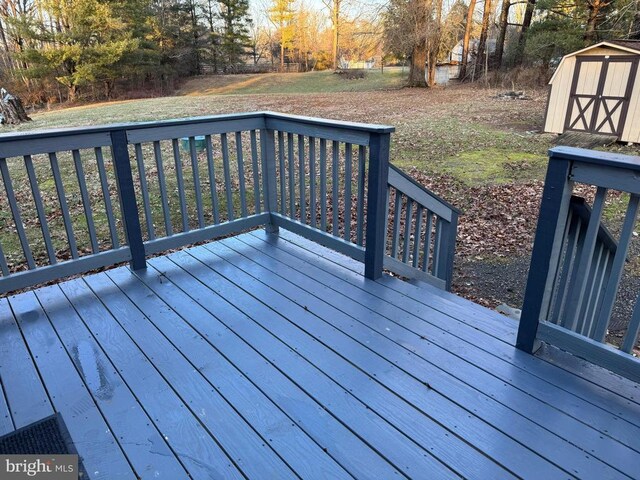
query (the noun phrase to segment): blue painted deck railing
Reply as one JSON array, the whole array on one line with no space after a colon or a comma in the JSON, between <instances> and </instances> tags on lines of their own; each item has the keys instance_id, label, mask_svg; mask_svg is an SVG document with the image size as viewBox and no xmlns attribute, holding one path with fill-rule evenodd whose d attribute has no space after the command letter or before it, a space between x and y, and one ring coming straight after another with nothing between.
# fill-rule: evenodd
<instances>
[{"instance_id":1,"label":"blue painted deck railing","mask_svg":"<svg viewBox=\"0 0 640 480\"><path fill-rule=\"evenodd\" d=\"M0 294L129 260L134 269L143 268L148 255L265 225L268 229L286 228L365 263L366 277L377 278L385 268L402 276L427 281L444 288L450 287L458 211L388 164L391 127L350 123L261 112L189 119L0 135L0 168L5 194L0 197Z\"/></svg>"},{"instance_id":2,"label":"blue painted deck railing","mask_svg":"<svg viewBox=\"0 0 640 480\"><path fill-rule=\"evenodd\" d=\"M517 347L532 353L536 349L538 340L545 341L640 382L640 361L632 355L640 330L640 301L636 299L636 304L619 349L605 343L615 303L638 213L640 197L640 158L567 147L558 147L550 150L550 160L545 184L518 336ZM629 198L618 239L614 239L611 233L601 224L608 190L614 190L628 194ZM593 204L590 208L582 198L572 195L576 184L584 184L596 187Z\"/></svg>"}]
</instances>

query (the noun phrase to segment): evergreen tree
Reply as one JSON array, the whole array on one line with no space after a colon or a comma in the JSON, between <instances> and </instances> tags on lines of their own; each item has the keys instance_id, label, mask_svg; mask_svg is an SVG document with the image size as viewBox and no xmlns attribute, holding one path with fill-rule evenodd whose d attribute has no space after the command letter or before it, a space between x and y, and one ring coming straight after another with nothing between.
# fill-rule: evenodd
<instances>
[{"instance_id":1,"label":"evergreen tree","mask_svg":"<svg viewBox=\"0 0 640 480\"><path fill-rule=\"evenodd\" d=\"M224 60L224 70L227 71L231 67L241 62L246 50L250 45L249 27L251 22L249 14L249 5L248 0L218 0L220 10L219 15L223 24L223 30L220 47Z\"/></svg>"}]
</instances>

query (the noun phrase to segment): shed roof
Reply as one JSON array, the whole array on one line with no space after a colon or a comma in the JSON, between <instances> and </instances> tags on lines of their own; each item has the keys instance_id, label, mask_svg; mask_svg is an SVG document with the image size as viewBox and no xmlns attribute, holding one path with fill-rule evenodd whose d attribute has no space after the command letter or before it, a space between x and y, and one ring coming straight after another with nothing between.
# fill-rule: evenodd
<instances>
[{"instance_id":1,"label":"shed roof","mask_svg":"<svg viewBox=\"0 0 640 480\"><path fill-rule=\"evenodd\" d=\"M568 54L563 57L548 84L552 84L556 76L562 67L566 58L587 52L590 50L598 48L607 47L628 52L634 54L640 55L640 40L611 40L607 41L603 41Z\"/></svg>"}]
</instances>

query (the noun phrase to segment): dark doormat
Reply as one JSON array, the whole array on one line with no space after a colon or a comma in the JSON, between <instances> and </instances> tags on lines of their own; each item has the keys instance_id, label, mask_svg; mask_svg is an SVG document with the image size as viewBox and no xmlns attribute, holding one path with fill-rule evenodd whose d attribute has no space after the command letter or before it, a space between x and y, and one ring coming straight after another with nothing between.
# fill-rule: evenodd
<instances>
[{"instance_id":1,"label":"dark doormat","mask_svg":"<svg viewBox=\"0 0 640 480\"><path fill-rule=\"evenodd\" d=\"M67 429L60 414L55 414L27 426L21 428L4 436L0 437L0 454L35 455L41 454L45 455L62 454L73 454L78 455ZM78 460L79 478L88 478L80 459Z\"/></svg>"}]
</instances>

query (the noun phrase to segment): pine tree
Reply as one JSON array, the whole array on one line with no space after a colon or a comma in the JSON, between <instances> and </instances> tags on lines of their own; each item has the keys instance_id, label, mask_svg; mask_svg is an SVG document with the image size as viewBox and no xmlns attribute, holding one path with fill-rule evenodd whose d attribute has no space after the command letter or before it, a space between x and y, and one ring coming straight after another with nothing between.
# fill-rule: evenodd
<instances>
[{"instance_id":1,"label":"pine tree","mask_svg":"<svg viewBox=\"0 0 640 480\"><path fill-rule=\"evenodd\" d=\"M249 5L248 0L218 0L220 8L219 14L223 24L223 32L221 40L221 50L224 57L225 71L230 67L241 62L246 50L250 44L249 27L251 20L249 13Z\"/></svg>"}]
</instances>

